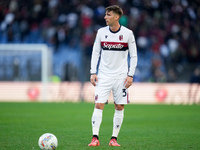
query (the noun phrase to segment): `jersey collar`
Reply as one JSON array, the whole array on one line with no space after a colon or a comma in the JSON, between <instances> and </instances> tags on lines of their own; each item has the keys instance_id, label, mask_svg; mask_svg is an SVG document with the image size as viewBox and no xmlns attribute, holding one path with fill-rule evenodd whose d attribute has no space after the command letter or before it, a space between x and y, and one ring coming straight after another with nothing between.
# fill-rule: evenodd
<instances>
[{"instance_id":1,"label":"jersey collar","mask_svg":"<svg viewBox=\"0 0 200 150\"><path fill-rule=\"evenodd\" d=\"M116 33L120 31L121 29L121 24L119 28L116 32L115 30L115 32L110 29L110 26L109 29L111 33Z\"/></svg>"}]
</instances>

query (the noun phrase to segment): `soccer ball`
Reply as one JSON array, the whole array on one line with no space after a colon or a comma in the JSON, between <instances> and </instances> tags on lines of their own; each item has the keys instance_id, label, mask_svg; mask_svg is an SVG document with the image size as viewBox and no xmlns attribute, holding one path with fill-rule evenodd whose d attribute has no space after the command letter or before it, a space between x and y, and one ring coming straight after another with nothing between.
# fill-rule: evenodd
<instances>
[{"instance_id":1,"label":"soccer ball","mask_svg":"<svg viewBox=\"0 0 200 150\"><path fill-rule=\"evenodd\" d=\"M58 143L57 139L55 135L50 133L46 133L42 135L41 135L38 141L38 144L41 150L55 150L58 145Z\"/></svg>"}]
</instances>

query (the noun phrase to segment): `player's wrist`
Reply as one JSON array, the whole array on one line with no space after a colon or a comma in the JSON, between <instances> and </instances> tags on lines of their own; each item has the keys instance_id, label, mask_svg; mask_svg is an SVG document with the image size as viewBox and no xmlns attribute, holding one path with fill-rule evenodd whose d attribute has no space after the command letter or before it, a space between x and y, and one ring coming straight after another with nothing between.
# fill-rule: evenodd
<instances>
[{"instance_id":1,"label":"player's wrist","mask_svg":"<svg viewBox=\"0 0 200 150\"><path fill-rule=\"evenodd\" d=\"M132 77L134 76L129 75L126 76L134 78Z\"/></svg>"},{"instance_id":2,"label":"player's wrist","mask_svg":"<svg viewBox=\"0 0 200 150\"><path fill-rule=\"evenodd\" d=\"M96 75L96 73L91 73L91 75Z\"/></svg>"}]
</instances>

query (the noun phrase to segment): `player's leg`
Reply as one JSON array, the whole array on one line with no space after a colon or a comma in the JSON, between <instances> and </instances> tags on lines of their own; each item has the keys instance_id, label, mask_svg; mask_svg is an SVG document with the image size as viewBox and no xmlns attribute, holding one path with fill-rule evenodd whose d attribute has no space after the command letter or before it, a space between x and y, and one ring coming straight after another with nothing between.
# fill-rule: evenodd
<instances>
[{"instance_id":1,"label":"player's leg","mask_svg":"<svg viewBox=\"0 0 200 150\"><path fill-rule=\"evenodd\" d=\"M102 119L103 109L105 104L103 103L96 103L95 106L92 117L92 127L93 137L96 137L98 140L100 126L102 121Z\"/></svg>"},{"instance_id":2,"label":"player's leg","mask_svg":"<svg viewBox=\"0 0 200 150\"><path fill-rule=\"evenodd\" d=\"M96 103L95 106L92 117L92 127L93 137L91 143L87 146L99 146L100 144L99 139L98 135L99 137L99 131L102 120L102 116L103 110L105 104L103 103Z\"/></svg>"},{"instance_id":3,"label":"player's leg","mask_svg":"<svg viewBox=\"0 0 200 150\"><path fill-rule=\"evenodd\" d=\"M124 84L124 79L119 79L121 80L116 80L115 86L113 88L113 96L115 103L115 111L113 119L113 131L111 139L109 145L112 146L120 146L117 142L117 138L122 125L123 120L124 116L124 104L127 104L128 102L128 100L127 89L125 89Z\"/></svg>"},{"instance_id":4,"label":"player's leg","mask_svg":"<svg viewBox=\"0 0 200 150\"><path fill-rule=\"evenodd\" d=\"M99 131L102 120L102 116L105 103L106 103L110 93L111 87L110 85L109 87L109 83L108 81L99 79L99 81L96 87L95 88L95 106L92 117L92 127L93 137L92 142L87 146L99 146Z\"/></svg>"},{"instance_id":5,"label":"player's leg","mask_svg":"<svg viewBox=\"0 0 200 150\"><path fill-rule=\"evenodd\" d=\"M115 104L115 111L113 121L113 130L112 137L116 137L117 138L121 127L122 125L123 120L124 116L124 105L121 105Z\"/></svg>"},{"instance_id":6,"label":"player's leg","mask_svg":"<svg viewBox=\"0 0 200 150\"><path fill-rule=\"evenodd\" d=\"M122 104L115 104L115 111L113 119L113 130L111 139L109 143L110 146L120 146L117 142L117 138L122 125L123 120L124 116L124 105Z\"/></svg>"}]
</instances>

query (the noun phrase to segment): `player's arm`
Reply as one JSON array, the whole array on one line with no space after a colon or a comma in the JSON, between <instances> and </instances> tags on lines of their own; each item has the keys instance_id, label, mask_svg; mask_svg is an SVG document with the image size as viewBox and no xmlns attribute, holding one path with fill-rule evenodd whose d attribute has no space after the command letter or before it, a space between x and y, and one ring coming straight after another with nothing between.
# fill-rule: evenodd
<instances>
[{"instance_id":1,"label":"player's arm","mask_svg":"<svg viewBox=\"0 0 200 150\"><path fill-rule=\"evenodd\" d=\"M90 80L93 85L96 86L96 82L98 82L97 73L97 65L99 60L101 48L101 42L99 32L98 30L96 37L93 47L91 62L91 67L90 71L91 75Z\"/></svg>"},{"instance_id":2,"label":"player's arm","mask_svg":"<svg viewBox=\"0 0 200 150\"><path fill-rule=\"evenodd\" d=\"M130 65L128 74L127 79L126 77L124 84L125 82L125 87L128 88L132 85L133 79L133 75L134 75L137 64L137 51L135 39L133 34L132 31L129 37L128 45L129 49L130 61Z\"/></svg>"}]
</instances>

